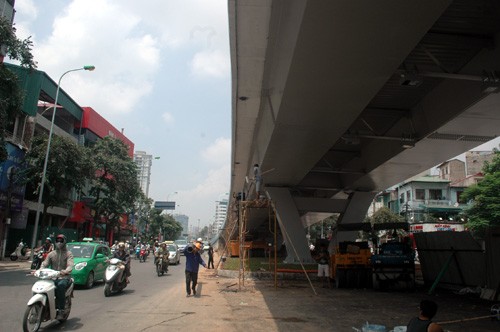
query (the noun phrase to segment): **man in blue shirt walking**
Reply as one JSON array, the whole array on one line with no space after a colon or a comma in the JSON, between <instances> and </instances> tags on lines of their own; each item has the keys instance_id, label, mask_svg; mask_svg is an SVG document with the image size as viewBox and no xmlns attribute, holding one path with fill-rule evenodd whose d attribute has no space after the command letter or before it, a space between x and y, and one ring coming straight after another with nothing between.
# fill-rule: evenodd
<instances>
[{"instance_id":1,"label":"man in blue shirt walking","mask_svg":"<svg viewBox=\"0 0 500 332\"><path fill-rule=\"evenodd\" d=\"M186 282L186 287L187 297L191 296L191 289L194 295L196 295L196 288L198 276L199 264L206 268L207 267L199 252L201 249L201 243L197 242L196 243L186 246L184 250L184 254L186 258L186 266L185 270Z\"/></svg>"}]
</instances>

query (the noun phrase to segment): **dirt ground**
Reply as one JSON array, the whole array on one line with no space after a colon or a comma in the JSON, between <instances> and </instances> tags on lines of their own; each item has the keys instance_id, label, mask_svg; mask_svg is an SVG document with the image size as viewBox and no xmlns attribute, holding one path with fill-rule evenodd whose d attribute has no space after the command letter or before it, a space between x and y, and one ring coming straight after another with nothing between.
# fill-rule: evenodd
<instances>
[{"instance_id":1,"label":"dirt ground","mask_svg":"<svg viewBox=\"0 0 500 332\"><path fill-rule=\"evenodd\" d=\"M434 321L441 322L445 331L500 331L500 321L489 318L481 319L465 320L490 315L491 306L496 303L483 300L473 294L459 295L452 292L438 289L434 295L427 295L428 288L420 287L411 292L399 291L376 291L372 289L346 289L324 288L318 280L311 280L317 294L316 295L307 280L280 280L276 289L273 280L257 280L245 279L245 285L239 282L238 277L227 278L218 276L211 270L205 270L200 273L207 291L218 292L219 301L227 302L228 314L221 318L236 331L252 330L251 331L354 331L353 326L360 329L366 322L386 326L386 331L390 331L396 326L405 326L412 317L418 314L418 304L423 299L432 299L440 306ZM444 322L464 320L465 321L449 323Z\"/></svg>"}]
</instances>

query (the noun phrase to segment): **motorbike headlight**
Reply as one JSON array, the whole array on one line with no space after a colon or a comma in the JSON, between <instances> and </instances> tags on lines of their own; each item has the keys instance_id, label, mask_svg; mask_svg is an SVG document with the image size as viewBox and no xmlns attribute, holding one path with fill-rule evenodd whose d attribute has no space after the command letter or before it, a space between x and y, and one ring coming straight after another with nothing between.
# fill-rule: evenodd
<instances>
[{"instance_id":1,"label":"motorbike headlight","mask_svg":"<svg viewBox=\"0 0 500 332\"><path fill-rule=\"evenodd\" d=\"M75 265L75 270L81 270L85 267L87 266L87 262L81 262Z\"/></svg>"}]
</instances>

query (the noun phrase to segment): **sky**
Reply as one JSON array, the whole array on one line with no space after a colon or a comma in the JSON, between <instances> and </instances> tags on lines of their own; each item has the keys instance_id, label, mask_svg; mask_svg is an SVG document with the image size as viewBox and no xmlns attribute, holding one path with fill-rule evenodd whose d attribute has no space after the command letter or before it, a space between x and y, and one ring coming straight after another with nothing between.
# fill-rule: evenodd
<instances>
[{"instance_id":1,"label":"sky","mask_svg":"<svg viewBox=\"0 0 500 332\"><path fill-rule=\"evenodd\" d=\"M227 0L15 0L16 13L14 21L18 38L24 39L30 36L34 43L33 53L38 69L47 73L56 83L65 71L88 65L97 67L94 72L78 71L64 76L60 86L80 105L91 107L127 136L135 145L135 151L142 151L160 158L153 160L149 197L156 201L176 201L175 213L189 215L190 224L204 226L214 221L215 203L230 189L231 89Z\"/></svg>"}]
</instances>

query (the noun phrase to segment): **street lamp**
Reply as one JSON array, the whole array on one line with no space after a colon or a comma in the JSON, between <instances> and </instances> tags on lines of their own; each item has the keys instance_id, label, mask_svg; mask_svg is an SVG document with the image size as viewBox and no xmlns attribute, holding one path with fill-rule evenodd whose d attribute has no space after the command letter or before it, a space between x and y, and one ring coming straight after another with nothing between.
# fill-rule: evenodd
<instances>
[{"instance_id":1,"label":"street lamp","mask_svg":"<svg viewBox=\"0 0 500 332\"><path fill-rule=\"evenodd\" d=\"M49 156L51 141L52 137L56 111L61 82L62 78L68 73L81 70L92 71L96 68L92 65L88 65L80 68L69 70L63 73L60 77L58 82L54 104L52 117L47 146L43 169L41 182L36 214L31 247L31 260L33 260L34 254L34 249L36 245L37 232L40 216L40 209L42 202L43 194Z\"/></svg>"}]
</instances>

